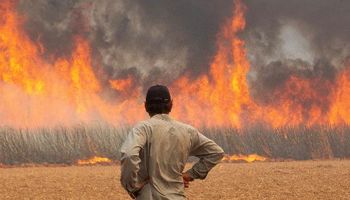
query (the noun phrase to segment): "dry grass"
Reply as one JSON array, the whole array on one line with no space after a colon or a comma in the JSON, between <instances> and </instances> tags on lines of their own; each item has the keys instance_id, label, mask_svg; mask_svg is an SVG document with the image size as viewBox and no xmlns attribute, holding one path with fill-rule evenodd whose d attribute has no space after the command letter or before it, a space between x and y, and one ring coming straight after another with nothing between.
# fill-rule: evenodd
<instances>
[{"instance_id":1,"label":"dry grass","mask_svg":"<svg viewBox=\"0 0 350 200\"><path fill-rule=\"evenodd\" d=\"M204 181L195 181L186 191L189 199L193 200L198 199L315 199L350 199L350 160L327 161L301 161L268 163L234 164L221 164L215 168ZM119 184L119 166L93 166L85 167L73 166L71 167L44 167L22 168L0 168L0 189L1 199L118 199L123 200L128 198L127 194L124 192Z\"/></svg>"},{"instance_id":2,"label":"dry grass","mask_svg":"<svg viewBox=\"0 0 350 200\"><path fill-rule=\"evenodd\" d=\"M125 137L130 129L127 127L121 128L105 125L82 125L72 127L66 127L46 128L30 130L31 129L15 129L0 127L0 164L13 165L33 163L66 164L72 164L81 159L86 159L95 156L106 157L117 162L119 158L119 149ZM344 125L335 127L331 126L299 127L284 127L276 129L272 129L264 126L256 126L248 129L238 130L234 128L201 128L202 132L222 146L227 154L257 154L274 159L292 159L296 160L319 159L346 158L350 158L350 125Z\"/></svg>"}]
</instances>

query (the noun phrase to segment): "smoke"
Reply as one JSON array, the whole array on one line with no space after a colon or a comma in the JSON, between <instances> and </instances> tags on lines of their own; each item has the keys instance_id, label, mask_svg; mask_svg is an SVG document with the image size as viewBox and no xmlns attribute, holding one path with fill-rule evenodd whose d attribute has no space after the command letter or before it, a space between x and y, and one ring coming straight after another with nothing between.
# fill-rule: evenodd
<instances>
[{"instance_id":1,"label":"smoke","mask_svg":"<svg viewBox=\"0 0 350 200\"><path fill-rule=\"evenodd\" d=\"M350 48L350 29L349 27L350 15L346 14L350 12L350 2L342 0L329 1L325 0L307 1L300 0L292 1L265 0L259 1L247 0L246 3L248 8L247 21L247 27L244 36L247 42L248 48L251 55L251 61L253 65L259 67L265 65L272 61L287 59L301 59L306 61L313 65L319 62L319 60L325 60L337 67L344 67L342 65L349 54Z\"/></svg>"},{"instance_id":2,"label":"smoke","mask_svg":"<svg viewBox=\"0 0 350 200\"><path fill-rule=\"evenodd\" d=\"M144 1L140 0L131 1L125 0L102 0L98 1L86 0L75 1L71 0L20 0L19 9L26 17L25 27L32 39L40 41L45 49L48 60L52 56L69 56L71 52L74 36L78 34L83 34L90 40L93 50L93 56L102 66L109 79L126 77L131 75L139 78L141 85L147 86L159 82L168 84L184 73L188 73L194 77L207 72L216 50L216 37L226 19L231 18L233 1L225 0L165 0L161 1L153 0ZM282 85L293 75L305 78L318 77L332 83L337 72L342 68L349 57L350 45L350 1L340 0L297 0L291 1L269 0L246 0L247 12L247 27L241 35L245 40L252 68L249 77L253 95L258 99L267 100L267 95Z\"/></svg>"},{"instance_id":3,"label":"smoke","mask_svg":"<svg viewBox=\"0 0 350 200\"><path fill-rule=\"evenodd\" d=\"M141 76L145 85L157 82L169 83L182 73L189 73L194 76L206 72L208 68L215 50L216 35L223 21L231 16L232 2L221 0L216 1L206 0L201 1L185 0L174 1L170 0L159 1L153 0L146 1L110 0L91 1L53 0L21 0L19 7L20 11L26 16L26 29L33 40L39 40L49 55L64 56L70 55L75 34L85 34L89 39L93 48L94 58L98 58L109 78L121 78L129 73L134 76Z\"/></svg>"},{"instance_id":4,"label":"smoke","mask_svg":"<svg viewBox=\"0 0 350 200\"><path fill-rule=\"evenodd\" d=\"M72 46L72 41L75 29L72 26L72 14L74 9L77 5L79 1L74 1L34 0L30 0L28 1L20 1L19 10L25 18L25 22L24 24L25 28L32 40L38 41L42 44L45 49L46 56L54 55L54 57L59 56L67 56L71 54Z\"/></svg>"},{"instance_id":5,"label":"smoke","mask_svg":"<svg viewBox=\"0 0 350 200\"><path fill-rule=\"evenodd\" d=\"M243 36L246 42L249 54L249 58L252 68L250 76L251 91L255 99L263 103L271 104L276 103L286 97L278 91L288 90L288 81L294 76L302 80L308 79L313 90L317 95L318 99L323 99L325 102L319 102L325 110L329 104L327 98L334 90L336 74L345 67L350 54L350 30L349 26L350 18L350 2L341 0L330 1L324 0L308 1L302 0L289 1L267 0L260 1L248 0L245 2L248 8L247 15L247 26ZM303 96L303 90L300 90L299 99ZM291 96L287 98L291 98L294 102L296 98ZM305 105L306 101L301 103Z\"/></svg>"}]
</instances>

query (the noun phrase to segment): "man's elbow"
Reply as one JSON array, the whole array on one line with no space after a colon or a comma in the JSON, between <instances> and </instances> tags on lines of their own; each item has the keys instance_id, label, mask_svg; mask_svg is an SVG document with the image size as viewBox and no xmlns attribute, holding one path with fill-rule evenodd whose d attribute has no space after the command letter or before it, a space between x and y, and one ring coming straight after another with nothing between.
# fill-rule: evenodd
<instances>
[{"instance_id":1,"label":"man's elbow","mask_svg":"<svg viewBox=\"0 0 350 200\"><path fill-rule=\"evenodd\" d=\"M208 160L209 160L215 164L219 163L221 161L225 154L224 150L219 146L217 145L213 146L208 152L208 158L207 156Z\"/></svg>"},{"instance_id":2,"label":"man's elbow","mask_svg":"<svg viewBox=\"0 0 350 200\"><path fill-rule=\"evenodd\" d=\"M220 147L219 147L216 154L217 154L218 159L220 159L220 160L224 157L225 153L223 149Z\"/></svg>"},{"instance_id":3,"label":"man's elbow","mask_svg":"<svg viewBox=\"0 0 350 200\"><path fill-rule=\"evenodd\" d=\"M223 158L225 154L224 151L223 151L216 153L216 157L215 155L216 159L216 163L219 163Z\"/></svg>"},{"instance_id":4,"label":"man's elbow","mask_svg":"<svg viewBox=\"0 0 350 200\"><path fill-rule=\"evenodd\" d=\"M223 158L225 154L224 151L221 150L221 151L212 152L208 158L206 160L210 162L215 166L216 164L220 163Z\"/></svg>"}]
</instances>

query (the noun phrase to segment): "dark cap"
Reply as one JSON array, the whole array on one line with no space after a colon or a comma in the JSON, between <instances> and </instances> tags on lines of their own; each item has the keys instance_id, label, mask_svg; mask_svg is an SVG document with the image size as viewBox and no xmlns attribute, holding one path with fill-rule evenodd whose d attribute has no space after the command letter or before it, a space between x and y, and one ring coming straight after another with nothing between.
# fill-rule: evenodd
<instances>
[{"instance_id":1,"label":"dark cap","mask_svg":"<svg viewBox=\"0 0 350 200\"><path fill-rule=\"evenodd\" d=\"M146 102L149 103L167 103L171 101L171 98L170 93L167 87L162 85L156 85L152 86L148 89L146 97Z\"/></svg>"}]
</instances>

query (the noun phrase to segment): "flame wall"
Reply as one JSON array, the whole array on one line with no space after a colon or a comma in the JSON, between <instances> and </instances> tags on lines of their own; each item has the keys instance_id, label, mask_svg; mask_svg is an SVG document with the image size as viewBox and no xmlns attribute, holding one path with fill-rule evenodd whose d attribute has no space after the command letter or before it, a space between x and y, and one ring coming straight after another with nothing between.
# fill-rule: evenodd
<instances>
[{"instance_id":1,"label":"flame wall","mask_svg":"<svg viewBox=\"0 0 350 200\"><path fill-rule=\"evenodd\" d=\"M146 117L143 108L144 92L151 84L162 83L170 86L174 100L173 116L195 125L244 127L256 123L263 123L276 127L290 125L338 124L350 122L350 93L349 31L347 27L349 3L342 1L331 3L322 0L317 3L305 3L297 1L286 3L271 1L196 1L151 1L146 4L142 1L68 1L17 1L5 0L0 3L0 122L1 126L26 127L36 127L62 125L72 125L78 123L106 122L114 124L133 123Z\"/></svg>"}]
</instances>

